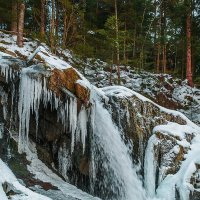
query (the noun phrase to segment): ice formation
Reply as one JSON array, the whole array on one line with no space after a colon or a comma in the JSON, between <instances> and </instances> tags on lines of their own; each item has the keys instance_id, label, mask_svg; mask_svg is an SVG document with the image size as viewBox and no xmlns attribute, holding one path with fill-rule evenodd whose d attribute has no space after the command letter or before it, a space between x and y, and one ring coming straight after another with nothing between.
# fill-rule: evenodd
<instances>
[{"instance_id":1,"label":"ice formation","mask_svg":"<svg viewBox=\"0 0 200 200\"><path fill-rule=\"evenodd\" d=\"M200 164L200 158L199 156L200 152L199 148L200 142L200 138L199 134L200 130L199 128L195 128L187 125L181 125L174 123L170 122L166 125L160 125L154 128L153 133L160 132L164 134L173 136L178 137L177 144L169 153L169 155L180 152L179 146L185 147L189 149L188 153L185 156L183 160L177 173L173 174L169 174L164 176L166 166L159 168L159 177L156 177L156 171L158 167L155 158L155 146L159 144L159 140L154 133L149 140L146 150L145 159L145 165L144 163L145 168L144 172L145 178L144 182L146 191L149 197L155 197L159 199L170 200L176 200L176 193L178 192L180 200L190 200L190 193L194 191L194 187L191 183L191 180L197 170L197 165ZM194 137L190 143L186 141L186 134L192 135ZM158 184L157 189L155 184L156 182L156 178L158 178ZM167 157L165 157L164 160L167 161Z\"/></svg>"},{"instance_id":2,"label":"ice formation","mask_svg":"<svg viewBox=\"0 0 200 200\"><path fill-rule=\"evenodd\" d=\"M85 150L85 140L87 136L87 128L88 118L88 114L84 106L82 106L81 110L78 117L78 121L77 136L77 140L81 141L83 146L83 153Z\"/></svg>"},{"instance_id":3,"label":"ice formation","mask_svg":"<svg viewBox=\"0 0 200 200\"><path fill-rule=\"evenodd\" d=\"M2 123L0 123L0 139L4 138L3 137L4 129L4 124Z\"/></svg>"},{"instance_id":4,"label":"ice formation","mask_svg":"<svg viewBox=\"0 0 200 200\"><path fill-rule=\"evenodd\" d=\"M1 66L1 73L6 79L6 81L7 83L9 79L13 77L12 68L10 68L8 64L4 64L2 65Z\"/></svg>"},{"instance_id":5,"label":"ice formation","mask_svg":"<svg viewBox=\"0 0 200 200\"><path fill-rule=\"evenodd\" d=\"M3 87L0 87L0 92L1 102L0 103L2 104L3 110L3 115L5 121L7 117L7 98L8 98L7 94L4 90Z\"/></svg>"},{"instance_id":6,"label":"ice formation","mask_svg":"<svg viewBox=\"0 0 200 200\"><path fill-rule=\"evenodd\" d=\"M59 148L58 155L58 159L59 171L62 176L67 180L68 179L67 175L67 171L70 169L71 165L71 156L69 151L67 150L66 143L64 143L62 147Z\"/></svg>"},{"instance_id":7,"label":"ice formation","mask_svg":"<svg viewBox=\"0 0 200 200\"><path fill-rule=\"evenodd\" d=\"M38 112L41 102L46 108L49 103L51 105L51 109L57 110L58 115L58 120L62 122L65 132L68 128L71 133L71 153L73 153L75 144L80 139L82 143L83 147L83 153L85 146L85 138L87 135L87 125L88 117L85 109L83 107L78 116L77 107L77 101L76 97L71 96L67 96L66 102L60 100L53 92L47 89L46 78L41 76L41 74L35 76L35 72L37 74L34 67L24 68L21 73L21 78L20 82L18 111L19 115L19 143L18 147L20 152L25 151L28 146L29 138L28 140L30 118L32 113L34 114L36 123L36 131L37 133L39 116ZM81 134L81 137L77 137L78 134Z\"/></svg>"},{"instance_id":8,"label":"ice formation","mask_svg":"<svg viewBox=\"0 0 200 200\"><path fill-rule=\"evenodd\" d=\"M9 66L10 64L10 62L6 61L5 62L2 58L4 57L2 56L8 56L8 55L1 52L0 53L0 59L2 59L0 69L1 74L5 77L7 83L10 79L11 80L14 79L17 74L18 76L18 72L14 70Z\"/></svg>"}]
</instances>

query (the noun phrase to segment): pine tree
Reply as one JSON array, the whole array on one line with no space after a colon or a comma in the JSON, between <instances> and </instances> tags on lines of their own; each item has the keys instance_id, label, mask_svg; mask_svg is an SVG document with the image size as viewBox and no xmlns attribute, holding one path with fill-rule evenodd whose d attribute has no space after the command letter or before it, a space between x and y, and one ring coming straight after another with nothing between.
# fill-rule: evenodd
<instances>
[{"instance_id":1,"label":"pine tree","mask_svg":"<svg viewBox=\"0 0 200 200\"><path fill-rule=\"evenodd\" d=\"M192 72L192 61L191 44L191 12L192 14L191 7L191 2L190 0L186 0L186 8L187 6L186 13L186 30L187 46L187 58L186 73L186 77L188 81L188 83L191 87L193 85Z\"/></svg>"},{"instance_id":2,"label":"pine tree","mask_svg":"<svg viewBox=\"0 0 200 200\"><path fill-rule=\"evenodd\" d=\"M24 20L25 8L25 4L23 3L21 3L19 7L19 11L18 22L18 27L17 40L17 44L19 47L23 47L23 41L24 25Z\"/></svg>"}]
</instances>

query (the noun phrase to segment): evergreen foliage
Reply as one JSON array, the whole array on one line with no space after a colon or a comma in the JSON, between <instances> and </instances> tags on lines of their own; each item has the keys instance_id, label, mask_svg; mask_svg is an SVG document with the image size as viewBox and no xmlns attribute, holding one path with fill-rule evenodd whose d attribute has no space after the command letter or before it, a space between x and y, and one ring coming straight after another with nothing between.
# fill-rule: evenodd
<instances>
[{"instance_id":1,"label":"evergreen foliage","mask_svg":"<svg viewBox=\"0 0 200 200\"><path fill-rule=\"evenodd\" d=\"M118 51L115 44L119 45L120 64L126 65L130 65L134 68L147 70L164 73L171 73L181 78L185 77L187 53L186 26L186 19L190 7L191 11L191 36L193 77L197 79L200 74L200 5L199 0L117 0L117 7L118 15L116 20L115 11L115 0L24 0L26 8L25 17L25 32L28 37L32 37L48 43L51 47L53 52L56 53L56 47L60 46L72 50L83 58L90 57L99 58L112 64L117 64L117 57ZM16 12L19 12L19 5L20 1L8 0L10 1L0 0L0 29L11 30L15 11L13 11L13 3L17 3L18 9ZM45 34L41 32L42 20L43 16ZM116 37L116 21L118 26L118 37ZM44 13L42 12L43 7Z\"/></svg>"}]
</instances>

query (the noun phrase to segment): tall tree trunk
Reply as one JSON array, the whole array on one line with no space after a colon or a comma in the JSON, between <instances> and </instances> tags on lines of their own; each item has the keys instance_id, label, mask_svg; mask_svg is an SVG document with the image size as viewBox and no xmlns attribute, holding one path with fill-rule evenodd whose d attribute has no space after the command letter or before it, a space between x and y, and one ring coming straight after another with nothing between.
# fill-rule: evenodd
<instances>
[{"instance_id":1,"label":"tall tree trunk","mask_svg":"<svg viewBox=\"0 0 200 200\"><path fill-rule=\"evenodd\" d=\"M55 29L55 0L52 0L52 14L51 18L50 33L50 46L53 53L55 49L54 48L54 43Z\"/></svg>"},{"instance_id":2,"label":"tall tree trunk","mask_svg":"<svg viewBox=\"0 0 200 200\"><path fill-rule=\"evenodd\" d=\"M166 10L166 0L163 0L161 4L160 10L161 18L161 36L162 52L162 69L163 73L166 73L166 45L165 36L166 22L166 18L165 14Z\"/></svg>"},{"instance_id":3,"label":"tall tree trunk","mask_svg":"<svg viewBox=\"0 0 200 200\"><path fill-rule=\"evenodd\" d=\"M44 38L45 36L45 8L46 0L41 0L41 10L40 21L41 19L40 31L41 37Z\"/></svg>"},{"instance_id":4,"label":"tall tree trunk","mask_svg":"<svg viewBox=\"0 0 200 200\"><path fill-rule=\"evenodd\" d=\"M158 43L157 47L158 45L157 50L157 55L156 68L157 73L161 72L160 71L160 42L158 42Z\"/></svg>"},{"instance_id":5,"label":"tall tree trunk","mask_svg":"<svg viewBox=\"0 0 200 200\"><path fill-rule=\"evenodd\" d=\"M163 72L164 73L166 73L166 45L163 45L162 55L163 57L162 58Z\"/></svg>"},{"instance_id":6,"label":"tall tree trunk","mask_svg":"<svg viewBox=\"0 0 200 200\"><path fill-rule=\"evenodd\" d=\"M118 11L117 4L117 0L115 0L115 24L116 28L115 26L116 30L116 45L117 59L117 63L118 79L118 83L120 86L120 58L119 43L119 34L118 19Z\"/></svg>"},{"instance_id":7,"label":"tall tree trunk","mask_svg":"<svg viewBox=\"0 0 200 200\"><path fill-rule=\"evenodd\" d=\"M125 21L124 34L124 47L123 51L124 49L123 54L125 64L127 64L126 51L126 34L127 30L126 26L126 22Z\"/></svg>"},{"instance_id":8,"label":"tall tree trunk","mask_svg":"<svg viewBox=\"0 0 200 200\"><path fill-rule=\"evenodd\" d=\"M186 48L185 50L186 46L185 48L185 43L182 38L181 43L182 50L181 55L182 56L181 63L181 79L183 80L185 77L185 68L186 58L185 54Z\"/></svg>"},{"instance_id":9,"label":"tall tree trunk","mask_svg":"<svg viewBox=\"0 0 200 200\"><path fill-rule=\"evenodd\" d=\"M25 5L26 4L22 3L21 2L19 10L18 25L18 29L17 40L17 44L19 47L23 47L23 39L24 23L24 19L25 9Z\"/></svg>"},{"instance_id":10,"label":"tall tree trunk","mask_svg":"<svg viewBox=\"0 0 200 200\"><path fill-rule=\"evenodd\" d=\"M186 79L188 80L188 84L191 86L193 85L192 70L192 66L191 51L191 10L190 8L187 14L186 21L186 30L187 46L187 57L186 72Z\"/></svg>"},{"instance_id":11,"label":"tall tree trunk","mask_svg":"<svg viewBox=\"0 0 200 200\"><path fill-rule=\"evenodd\" d=\"M12 16L11 25L11 31L14 33L12 34L17 34L17 2L16 1L12 1L12 14L11 12Z\"/></svg>"},{"instance_id":12,"label":"tall tree trunk","mask_svg":"<svg viewBox=\"0 0 200 200\"><path fill-rule=\"evenodd\" d=\"M136 48L136 26L134 30L133 43L133 47L132 54L133 60L135 58Z\"/></svg>"},{"instance_id":13,"label":"tall tree trunk","mask_svg":"<svg viewBox=\"0 0 200 200\"><path fill-rule=\"evenodd\" d=\"M66 46L66 39L67 25L67 14L65 9L64 14L64 27L62 39L63 40L62 43L62 47L65 48Z\"/></svg>"},{"instance_id":14,"label":"tall tree trunk","mask_svg":"<svg viewBox=\"0 0 200 200\"><path fill-rule=\"evenodd\" d=\"M59 30L59 9L60 9L58 1L57 0L55 6L56 4L56 19L55 28L55 32L56 38L58 38Z\"/></svg>"}]
</instances>

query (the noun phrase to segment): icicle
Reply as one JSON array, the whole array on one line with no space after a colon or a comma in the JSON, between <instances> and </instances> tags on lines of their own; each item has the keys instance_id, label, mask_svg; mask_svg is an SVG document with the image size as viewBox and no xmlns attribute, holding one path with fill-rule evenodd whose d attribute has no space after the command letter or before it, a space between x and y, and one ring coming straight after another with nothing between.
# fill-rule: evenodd
<instances>
[{"instance_id":1,"label":"icicle","mask_svg":"<svg viewBox=\"0 0 200 200\"><path fill-rule=\"evenodd\" d=\"M71 153L73 153L76 141L81 140L83 147L83 153L85 149L85 138L87 134L87 114L85 109L83 107L79 115L79 122L78 124L77 109L77 100L75 96L68 96L69 100L63 102L58 98L52 92L47 89L46 83L46 79L38 77L39 78L34 78L30 77L30 73L35 73L34 69L30 67L31 68L26 68L22 70L19 93L19 102L18 106L19 118L20 125L19 126L19 152L23 152L26 148L28 144L29 127L31 112L35 114L36 128L36 137L37 135L39 115L39 111L40 103L43 103L46 108L49 102L51 106L51 110L55 109L57 112L58 121L62 123L64 131L68 131L68 127L71 134ZM79 126L79 132L77 135L76 129L77 131ZM81 135L81 137L78 137L78 134Z\"/></svg>"},{"instance_id":2,"label":"icicle","mask_svg":"<svg viewBox=\"0 0 200 200\"><path fill-rule=\"evenodd\" d=\"M64 142L63 147L60 147L58 153L58 159L59 171L64 178L67 179L67 171L70 169L71 165L71 158L70 151L69 153L66 147L66 145Z\"/></svg>"},{"instance_id":3,"label":"icicle","mask_svg":"<svg viewBox=\"0 0 200 200\"><path fill-rule=\"evenodd\" d=\"M85 141L87 134L87 125L88 119L87 112L84 106L82 106L81 110L78 117L78 122L77 135L79 135L81 139L81 142L83 146L83 154L85 150Z\"/></svg>"},{"instance_id":4,"label":"icicle","mask_svg":"<svg viewBox=\"0 0 200 200\"><path fill-rule=\"evenodd\" d=\"M28 73L31 69L26 68L22 70L21 79L20 84L18 112L19 116L19 144L18 148L20 153L22 153L26 148L28 144L29 126L31 111L32 109L32 112L35 112L36 120L36 126L38 126L38 112L40 103L42 96L43 89L42 85L42 81L38 78L39 79L34 79L30 77L29 77Z\"/></svg>"},{"instance_id":5,"label":"icicle","mask_svg":"<svg viewBox=\"0 0 200 200\"><path fill-rule=\"evenodd\" d=\"M6 82L8 82L9 70L10 69L8 65L2 65L1 68L1 74L6 78Z\"/></svg>"},{"instance_id":6,"label":"icicle","mask_svg":"<svg viewBox=\"0 0 200 200\"><path fill-rule=\"evenodd\" d=\"M128 125L130 126L130 119L129 106L127 104L126 109L126 116Z\"/></svg>"},{"instance_id":7,"label":"icicle","mask_svg":"<svg viewBox=\"0 0 200 200\"><path fill-rule=\"evenodd\" d=\"M4 124L2 122L0 125L0 139L4 138L3 137L4 129Z\"/></svg>"},{"instance_id":8,"label":"icicle","mask_svg":"<svg viewBox=\"0 0 200 200\"><path fill-rule=\"evenodd\" d=\"M12 68L11 69L7 63L3 63L1 66L1 74L6 78L6 82L8 82L9 79L13 79L15 77L15 73L14 75Z\"/></svg>"},{"instance_id":9,"label":"icicle","mask_svg":"<svg viewBox=\"0 0 200 200\"><path fill-rule=\"evenodd\" d=\"M14 104L15 92L15 85L16 84L12 83L12 89L11 102L11 113L10 120L10 124L9 131L12 127L13 117L13 108Z\"/></svg>"},{"instance_id":10,"label":"icicle","mask_svg":"<svg viewBox=\"0 0 200 200\"><path fill-rule=\"evenodd\" d=\"M3 107L3 115L5 121L7 118L7 104L8 96L4 91L1 96L1 103Z\"/></svg>"},{"instance_id":11,"label":"icicle","mask_svg":"<svg viewBox=\"0 0 200 200\"><path fill-rule=\"evenodd\" d=\"M71 153L73 153L75 144L75 136L77 124L77 102L76 98L70 98L69 109L69 121L70 125L71 139Z\"/></svg>"}]
</instances>

